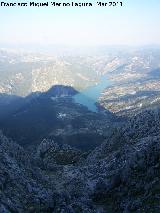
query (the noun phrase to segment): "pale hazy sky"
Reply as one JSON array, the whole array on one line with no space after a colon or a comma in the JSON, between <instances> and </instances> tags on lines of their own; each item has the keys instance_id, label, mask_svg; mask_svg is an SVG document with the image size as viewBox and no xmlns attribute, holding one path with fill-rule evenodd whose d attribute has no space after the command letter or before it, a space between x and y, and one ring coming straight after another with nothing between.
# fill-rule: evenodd
<instances>
[{"instance_id":1,"label":"pale hazy sky","mask_svg":"<svg viewBox=\"0 0 160 213\"><path fill-rule=\"evenodd\" d=\"M29 44L33 43L45 45L46 44L88 45L130 45L160 44L160 0L121 0L123 3L123 7L111 8L101 8L97 7L91 8L77 8L73 7L67 8L52 8L54 7L46 8L8 8L0 7L0 43L23 44ZM77 0L80 2L98 2L93 0ZM73 0L64 0L60 2L70 2ZM39 2L44 2L47 0L43 0ZM26 2L21 0L18 2Z\"/></svg>"}]
</instances>

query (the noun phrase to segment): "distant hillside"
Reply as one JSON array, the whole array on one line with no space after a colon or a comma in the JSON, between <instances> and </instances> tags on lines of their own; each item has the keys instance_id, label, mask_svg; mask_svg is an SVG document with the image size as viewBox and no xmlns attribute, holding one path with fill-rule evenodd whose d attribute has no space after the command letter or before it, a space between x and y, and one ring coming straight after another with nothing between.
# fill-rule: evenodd
<instances>
[{"instance_id":1,"label":"distant hillside","mask_svg":"<svg viewBox=\"0 0 160 213\"><path fill-rule=\"evenodd\" d=\"M66 143L78 148L86 150L93 148L98 145L104 140L105 136L102 132L103 129L110 129L112 125L112 122L115 123L117 118L113 114L106 110L105 113L94 113L90 111L85 107L79 104L77 104L73 101L72 96L78 92L71 87L67 86L58 85L53 87L47 92L43 93L33 94L25 98L19 98L18 100L10 102L10 104L5 105L4 115L0 117L0 127L8 137L10 137L16 141L20 144L24 146L37 145L43 138L47 138L54 139L58 143L62 144Z\"/></svg>"}]
</instances>

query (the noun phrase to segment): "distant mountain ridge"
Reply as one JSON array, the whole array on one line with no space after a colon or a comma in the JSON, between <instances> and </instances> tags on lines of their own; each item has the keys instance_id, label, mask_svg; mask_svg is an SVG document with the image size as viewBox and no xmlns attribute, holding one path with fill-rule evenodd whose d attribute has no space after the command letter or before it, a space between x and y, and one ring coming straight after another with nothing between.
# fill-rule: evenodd
<instances>
[{"instance_id":1,"label":"distant mountain ridge","mask_svg":"<svg viewBox=\"0 0 160 213\"><path fill-rule=\"evenodd\" d=\"M159 104L160 96L157 91L160 91L159 79L160 57L160 49L155 47L124 48L122 47L113 48L104 46L104 47L95 48L93 52L91 49L85 51L81 51L70 55L58 55L37 53L5 49L0 49L0 76L1 74L0 83L0 93L20 96L24 97L36 92L37 93L45 92L55 85L62 85L74 87L78 91L82 91L90 87L97 85L102 77L106 76L109 81L113 82L113 85L101 92L99 100L97 102L104 108L121 116L124 115L132 116L140 110L147 108L151 104L152 106ZM128 100L124 98L128 96Z\"/></svg>"},{"instance_id":2,"label":"distant mountain ridge","mask_svg":"<svg viewBox=\"0 0 160 213\"><path fill-rule=\"evenodd\" d=\"M61 97L68 96L72 96L78 93L78 91L76 91L73 87L69 86L59 85L55 85L51 87L48 91L43 93L43 96L54 97Z\"/></svg>"}]
</instances>

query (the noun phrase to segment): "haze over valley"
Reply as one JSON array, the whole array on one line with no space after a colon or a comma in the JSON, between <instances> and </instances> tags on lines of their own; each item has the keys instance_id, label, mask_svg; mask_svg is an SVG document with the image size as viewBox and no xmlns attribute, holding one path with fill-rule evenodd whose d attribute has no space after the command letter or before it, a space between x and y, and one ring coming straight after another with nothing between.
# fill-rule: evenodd
<instances>
[{"instance_id":1,"label":"haze over valley","mask_svg":"<svg viewBox=\"0 0 160 213\"><path fill-rule=\"evenodd\" d=\"M130 47L126 48L122 47L113 48L109 47L92 48L79 52L75 50L70 50L64 55L49 54L35 53L15 50L3 49L0 50L0 57L1 65L0 70L1 74L0 85L0 92L5 94L25 97L31 93L44 92L48 90L55 85L66 85L72 87L85 96L95 103L96 102L105 108L113 112L120 113L125 110L130 111L136 111L136 108L144 108L152 104L158 103L159 97L159 67L160 49L152 47L142 47L136 48ZM98 88L102 87L98 93L97 84ZM93 49L93 54L91 54L92 49ZM107 81L104 83L104 78Z\"/></svg>"}]
</instances>

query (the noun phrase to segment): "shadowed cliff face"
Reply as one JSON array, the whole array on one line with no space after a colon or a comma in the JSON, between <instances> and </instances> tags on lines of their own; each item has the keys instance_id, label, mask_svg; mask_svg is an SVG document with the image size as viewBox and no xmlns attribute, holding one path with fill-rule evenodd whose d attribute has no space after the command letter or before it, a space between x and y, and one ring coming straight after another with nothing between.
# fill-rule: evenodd
<instances>
[{"instance_id":1,"label":"shadowed cliff face","mask_svg":"<svg viewBox=\"0 0 160 213\"><path fill-rule=\"evenodd\" d=\"M41 96L48 97L59 97L72 96L77 94L79 92L77 91L73 88L74 87L60 85L56 85L52 87L48 90L49 91L43 93L42 95L41 93Z\"/></svg>"}]
</instances>

